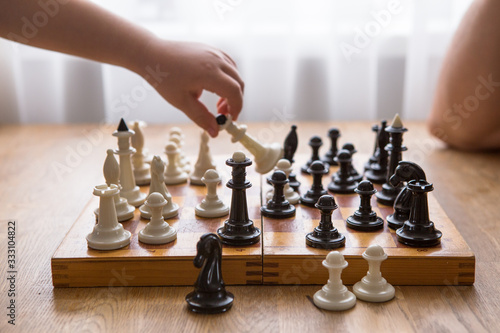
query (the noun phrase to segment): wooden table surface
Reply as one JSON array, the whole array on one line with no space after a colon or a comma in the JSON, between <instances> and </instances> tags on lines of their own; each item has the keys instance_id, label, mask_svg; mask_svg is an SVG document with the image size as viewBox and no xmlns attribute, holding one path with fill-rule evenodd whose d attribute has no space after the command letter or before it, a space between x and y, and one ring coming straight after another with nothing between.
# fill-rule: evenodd
<instances>
[{"instance_id":1,"label":"wooden table surface","mask_svg":"<svg viewBox=\"0 0 500 333\"><path fill-rule=\"evenodd\" d=\"M234 306L228 313L219 315L199 315L188 312L184 299L192 287L133 287L54 289L51 280L50 258L92 194L93 186L103 182L102 169L106 149L116 147L116 139L110 135L115 126L91 125L56 125L0 126L0 141L3 147L0 151L0 232L1 302L0 331L45 332L107 331L120 332L161 331L288 332L294 331L413 332L467 332L498 331L500 327L500 153L472 153L449 150L428 135L422 123L406 122L409 131L404 138L409 149L404 158L421 164L435 188L435 196L477 256L475 286L396 287L396 299L388 303L374 304L359 301L353 309L339 313L320 310L312 305L311 297L320 286L232 286L227 288L236 295ZM375 136L370 130L371 122L355 123L298 123L299 153L309 154L307 143L310 136L318 134L325 138L328 127L337 126L342 130L341 142L352 141L360 152L371 153ZM18 273L16 283L16 329L7 323L8 288L7 273L7 223L10 219L17 220L16 241L16 256ZM249 124L248 133L264 141L282 141L291 126L277 121L264 124ZM153 152L162 154L169 126L148 126L145 132L146 146ZM186 152L195 161L198 149L199 130L192 125L179 126L186 132ZM231 145L227 134L223 133L209 144L213 153L230 155L239 145Z\"/></svg>"}]
</instances>

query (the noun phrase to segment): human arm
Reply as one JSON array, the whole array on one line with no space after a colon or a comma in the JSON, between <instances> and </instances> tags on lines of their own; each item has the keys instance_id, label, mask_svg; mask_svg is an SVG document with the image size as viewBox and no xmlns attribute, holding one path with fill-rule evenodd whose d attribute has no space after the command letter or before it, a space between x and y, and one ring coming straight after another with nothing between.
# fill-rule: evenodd
<instances>
[{"instance_id":1,"label":"human arm","mask_svg":"<svg viewBox=\"0 0 500 333\"><path fill-rule=\"evenodd\" d=\"M64 1L60 0L36 1L23 0L11 1L1 0L0 5L0 36L29 45L73 55L126 68L142 76L170 103L181 110L198 125L208 131L211 136L217 136L218 130L215 118L198 99L204 89L213 92L222 97L217 106L219 113L230 113L236 120L241 110L244 85L231 58L218 49L202 44L161 40L147 30L111 13L89 1L81 0Z\"/></svg>"},{"instance_id":2,"label":"human arm","mask_svg":"<svg viewBox=\"0 0 500 333\"><path fill-rule=\"evenodd\" d=\"M440 138L451 146L456 148L468 150L494 149L500 149L500 61L500 22L498 18L500 11L500 1L486 0L477 0L471 6L465 15L456 32L444 61L438 82L433 106L428 122L431 133Z\"/></svg>"}]
</instances>

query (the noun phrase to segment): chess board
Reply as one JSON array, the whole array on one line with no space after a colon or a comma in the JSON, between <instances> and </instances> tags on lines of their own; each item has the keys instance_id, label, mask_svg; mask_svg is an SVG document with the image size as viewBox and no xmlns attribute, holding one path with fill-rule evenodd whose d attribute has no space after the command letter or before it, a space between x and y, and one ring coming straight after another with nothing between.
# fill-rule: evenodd
<instances>
[{"instance_id":1,"label":"chess board","mask_svg":"<svg viewBox=\"0 0 500 333\"><path fill-rule=\"evenodd\" d=\"M223 223L227 217L212 219L198 218L194 213L195 206L203 199L206 189L200 186L182 185L167 186L174 199L180 205L179 216L166 221L178 230L178 237L175 242L164 245L148 245L138 242L137 234L148 222L140 217L138 208L133 219L122 223L133 235L129 246L115 251L99 251L88 248L85 237L92 229L95 219L93 211L98 205L98 198L94 198L87 204L53 256L51 262L54 287L142 286L193 285L200 270L193 266L193 259L196 254L196 244L202 234L216 231ZM341 276L345 284L352 284L360 280L366 273L368 265L361 255L370 244L379 244L384 248L389 257L382 265L382 271L385 278L394 285L473 285L475 274L475 257L471 250L432 194L429 193L430 218L443 233L442 245L431 248L411 248L397 242L395 232L386 226L378 232L362 232L346 228L345 219L359 207L359 197L355 195L334 195L339 209L333 212L333 223L346 237L346 246L337 250L343 253L349 264ZM247 169L249 179L253 185L247 192L249 216L263 232L261 242L247 247L237 247L223 246L223 277L227 285L262 284L324 284L328 278L328 272L321 264L329 250L311 248L305 245L305 236L318 224L320 213L316 208L297 205L296 217L282 220L261 217L260 208L270 187L266 182L266 176L260 176L254 170L254 165ZM217 159L224 183L219 186L219 195L225 202L230 203L231 191L224 185L229 178L230 168L224 164L224 156ZM379 205L373 196L372 203L375 211L384 218L393 212L391 207ZM301 191L305 191L311 184L311 176L298 174L298 179L302 182ZM323 177L323 183L326 188L330 175ZM147 193L149 187L145 186L140 189ZM331 172L335 172L336 168L332 167ZM305 157L297 159L303 161Z\"/></svg>"}]
</instances>

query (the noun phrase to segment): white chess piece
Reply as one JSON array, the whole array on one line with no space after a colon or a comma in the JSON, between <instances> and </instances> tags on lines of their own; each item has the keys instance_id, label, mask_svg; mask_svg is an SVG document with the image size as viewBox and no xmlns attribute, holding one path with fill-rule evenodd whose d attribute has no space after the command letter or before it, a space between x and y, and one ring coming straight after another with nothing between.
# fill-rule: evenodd
<instances>
[{"instance_id":1,"label":"white chess piece","mask_svg":"<svg viewBox=\"0 0 500 333\"><path fill-rule=\"evenodd\" d=\"M120 189L119 180L119 166L112 149L107 149L107 156L103 168L103 172L105 179L107 185L116 184ZM114 196L114 200L118 222L126 221L130 219L134 216L135 208L127 202L125 198L120 196L119 192ZM99 214L99 207L94 212L97 218Z\"/></svg>"},{"instance_id":2,"label":"white chess piece","mask_svg":"<svg viewBox=\"0 0 500 333\"><path fill-rule=\"evenodd\" d=\"M183 148L184 142L179 135L173 133L170 137L170 142L174 142L177 146L179 150L179 154L177 158L177 162L180 168L185 172L189 174L191 170L191 165L189 160L184 153Z\"/></svg>"},{"instance_id":3,"label":"white chess piece","mask_svg":"<svg viewBox=\"0 0 500 333\"><path fill-rule=\"evenodd\" d=\"M356 303L356 296L344 286L341 279L342 270L346 268L348 264L341 253L337 251L331 251L322 263L329 271L329 276L328 283L322 287L323 288L315 293L313 299L316 306L323 309L327 310L340 311L352 308Z\"/></svg>"},{"instance_id":4,"label":"white chess piece","mask_svg":"<svg viewBox=\"0 0 500 333\"><path fill-rule=\"evenodd\" d=\"M175 135L179 136L181 140L181 145L183 148L184 144L185 136L181 129L178 127L172 127L169 132L169 138Z\"/></svg>"},{"instance_id":5,"label":"white chess piece","mask_svg":"<svg viewBox=\"0 0 500 333\"><path fill-rule=\"evenodd\" d=\"M207 133L204 130L201 135L200 146L198 158L194 168L193 172L190 176L190 184L197 185L203 185L202 178L206 171L210 169L217 169L213 159L208 145L209 137Z\"/></svg>"},{"instance_id":6,"label":"white chess piece","mask_svg":"<svg viewBox=\"0 0 500 333\"><path fill-rule=\"evenodd\" d=\"M284 187L284 193L285 197L291 204L295 204L299 203L300 195L296 192L290 186L288 182ZM280 170L286 173L287 178L290 174L292 170L292 168L291 164L288 160L284 159L280 159L276 165L275 170ZM267 194L267 198L268 200L272 199L272 198L274 194L274 189L271 189Z\"/></svg>"},{"instance_id":7,"label":"white chess piece","mask_svg":"<svg viewBox=\"0 0 500 333\"><path fill-rule=\"evenodd\" d=\"M135 133L129 129L123 119L121 119L120 125L113 135L118 138L118 149L113 152L118 155L120 160L120 183L122 187L120 192L120 196L125 197L130 204L136 207L140 206L146 199L146 194L141 192L139 188L135 183L135 180L131 162L131 155L135 153L135 149L130 147L130 137Z\"/></svg>"},{"instance_id":8,"label":"white chess piece","mask_svg":"<svg viewBox=\"0 0 500 333\"><path fill-rule=\"evenodd\" d=\"M223 125L219 125L221 130L226 130L232 137L232 143L239 142L246 148L247 148L254 157L255 169L258 172L262 174L269 173L276 164L283 154L282 146L278 143L266 144L262 144L246 133L247 128L246 125L238 125L232 121L231 115L227 115L227 120Z\"/></svg>"},{"instance_id":9,"label":"white chess piece","mask_svg":"<svg viewBox=\"0 0 500 333\"><path fill-rule=\"evenodd\" d=\"M164 174L165 166L163 162L159 156L154 156L151 165L151 172L152 178L150 187L149 191L149 195L155 192L160 193L164 197L167 202L167 204L163 207L162 214L165 219L172 218L178 214L179 206L173 202L172 197L167 188L164 181ZM151 218L151 209L144 203L139 209L141 213L141 217L146 219Z\"/></svg>"},{"instance_id":10,"label":"white chess piece","mask_svg":"<svg viewBox=\"0 0 500 333\"><path fill-rule=\"evenodd\" d=\"M167 200L159 192L154 192L149 195L145 205L151 210L151 219L144 229L140 230L138 237L139 241L148 244L165 244L174 241L177 237L177 231L166 222L163 217L162 214L163 207L167 205Z\"/></svg>"},{"instance_id":11,"label":"white chess piece","mask_svg":"<svg viewBox=\"0 0 500 333\"><path fill-rule=\"evenodd\" d=\"M94 188L93 194L100 197L98 222L94 227L92 232L86 236L89 247L98 250L112 250L121 248L126 246L130 243L131 233L123 228L123 226L118 222L114 202L114 197L119 191L118 186L114 184L109 185L103 184L104 185L99 185Z\"/></svg>"},{"instance_id":12,"label":"white chess piece","mask_svg":"<svg viewBox=\"0 0 500 333\"><path fill-rule=\"evenodd\" d=\"M200 204L195 207L195 214L202 217L211 218L226 216L229 212L229 207L218 197L217 192L217 186L221 181L220 175L217 171L213 169L208 169L205 173L201 180L206 185L207 189L207 194Z\"/></svg>"},{"instance_id":13,"label":"white chess piece","mask_svg":"<svg viewBox=\"0 0 500 333\"><path fill-rule=\"evenodd\" d=\"M179 154L179 150L177 146L174 142L169 142L164 149L168 159L168 163L164 174L165 178L165 184L169 185L180 184L186 182L188 178L188 174L184 170L179 167L177 163L177 159Z\"/></svg>"},{"instance_id":14,"label":"white chess piece","mask_svg":"<svg viewBox=\"0 0 500 333\"><path fill-rule=\"evenodd\" d=\"M385 278L382 277L380 268L382 261L387 260L387 255L380 245L370 245L363 254L363 258L367 260L369 265L369 269L366 276L362 278L362 280L356 283L353 287L353 292L359 299L370 302L385 302L394 298L395 294L395 290L393 286L387 282Z\"/></svg>"},{"instance_id":15,"label":"white chess piece","mask_svg":"<svg viewBox=\"0 0 500 333\"><path fill-rule=\"evenodd\" d=\"M144 139L143 130L147 126L146 122L142 121L136 120L137 121L129 122L128 126L130 127L134 127L134 122L138 122L138 129L134 129L134 132L138 133L139 132ZM147 148L143 147L141 153L144 163L150 164L152 160L153 156L154 155L150 154ZM135 147L133 142L132 141L132 146L137 149L137 147Z\"/></svg>"},{"instance_id":16,"label":"white chess piece","mask_svg":"<svg viewBox=\"0 0 500 333\"><path fill-rule=\"evenodd\" d=\"M150 166L144 161L143 149L144 145L144 138L141 130L138 121L134 121L133 126L133 130L135 133L131 139L132 146L136 149L136 153L132 154L132 159L133 169L136 185L146 185L150 184L151 178L150 170Z\"/></svg>"}]
</instances>

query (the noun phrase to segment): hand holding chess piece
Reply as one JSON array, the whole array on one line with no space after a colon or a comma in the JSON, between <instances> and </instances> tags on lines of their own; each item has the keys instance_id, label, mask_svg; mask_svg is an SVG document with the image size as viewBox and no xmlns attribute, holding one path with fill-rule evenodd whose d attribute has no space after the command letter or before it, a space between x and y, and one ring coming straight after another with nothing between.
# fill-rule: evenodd
<instances>
[{"instance_id":1,"label":"hand holding chess piece","mask_svg":"<svg viewBox=\"0 0 500 333\"><path fill-rule=\"evenodd\" d=\"M254 157L255 168L258 173L264 174L271 171L283 154L282 148L280 143L262 144L248 134L246 133L247 127L246 125L239 125L233 122L230 115L219 114L216 119L218 124L220 125L220 130L226 130L232 137L232 143L239 142L246 148L247 148Z\"/></svg>"}]
</instances>

